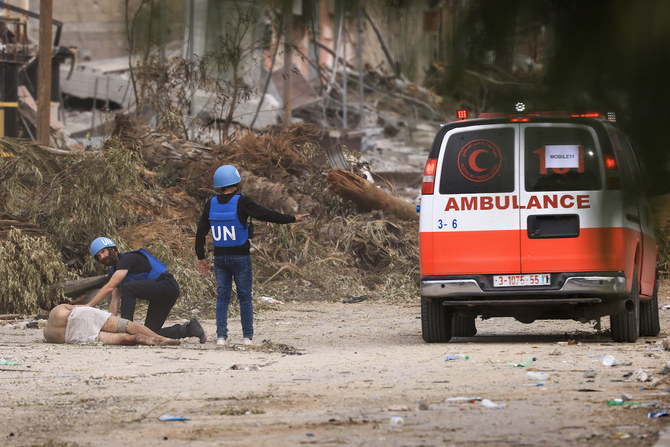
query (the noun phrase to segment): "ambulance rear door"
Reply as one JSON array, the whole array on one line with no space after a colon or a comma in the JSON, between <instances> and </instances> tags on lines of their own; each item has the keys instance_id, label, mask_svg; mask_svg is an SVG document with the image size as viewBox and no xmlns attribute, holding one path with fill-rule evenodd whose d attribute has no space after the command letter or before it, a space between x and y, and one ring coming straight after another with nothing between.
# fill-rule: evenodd
<instances>
[{"instance_id":1,"label":"ambulance rear door","mask_svg":"<svg viewBox=\"0 0 670 447\"><path fill-rule=\"evenodd\" d=\"M609 192L604 187L605 172L598 136L593 128L582 124L567 122L527 123L521 125L520 134L521 164L520 221L521 269L523 273L546 275L558 272L614 271L622 269L620 263L623 257L623 247L615 242L621 239L622 212L616 204L620 199L620 191Z\"/></svg>"},{"instance_id":2,"label":"ambulance rear door","mask_svg":"<svg viewBox=\"0 0 670 447\"><path fill-rule=\"evenodd\" d=\"M436 171L434 196L422 196L420 231L421 242L422 275L516 274L520 272L520 233L518 204L519 198L518 152L516 146L518 139L519 125L511 123L490 123L485 125L472 125L454 128L448 131L442 141Z\"/></svg>"}]
</instances>

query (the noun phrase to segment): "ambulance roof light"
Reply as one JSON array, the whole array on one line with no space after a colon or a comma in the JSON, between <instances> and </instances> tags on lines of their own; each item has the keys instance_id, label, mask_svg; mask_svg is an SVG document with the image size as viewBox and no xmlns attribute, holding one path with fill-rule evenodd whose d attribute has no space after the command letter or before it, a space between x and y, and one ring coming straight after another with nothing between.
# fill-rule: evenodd
<instances>
[{"instance_id":1,"label":"ambulance roof light","mask_svg":"<svg viewBox=\"0 0 670 447\"><path fill-rule=\"evenodd\" d=\"M520 102L519 102L515 104L515 109L517 113L522 113L526 110L526 106L524 103Z\"/></svg>"},{"instance_id":2,"label":"ambulance roof light","mask_svg":"<svg viewBox=\"0 0 670 447\"><path fill-rule=\"evenodd\" d=\"M467 119L468 117L468 111L464 109L460 109L456 111L457 119L462 120Z\"/></svg>"}]
</instances>

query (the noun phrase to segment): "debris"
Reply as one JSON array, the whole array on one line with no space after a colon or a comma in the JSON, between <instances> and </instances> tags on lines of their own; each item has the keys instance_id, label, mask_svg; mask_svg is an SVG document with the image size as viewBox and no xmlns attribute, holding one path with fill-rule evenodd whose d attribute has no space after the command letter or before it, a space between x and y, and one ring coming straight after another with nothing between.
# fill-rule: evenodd
<instances>
[{"instance_id":1,"label":"debris","mask_svg":"<svg viewBox=\"0 0 670 447\"><path fill-rule=\"evenodd\" d=\"M353 202L363 211L380 210L393 214L398 217L407 220L418 220L418 216L415 205L404 200L390 195L366 180L348 171L340 169L334 169L329 171L326 180L330 185L330 190L344 198Z\"/></svg>"},{"instance_id":2,"label":"debris","mask_svg":"<svg viewBox=\"0 0 670 447\"><path fill-rule=\"evenodd\" d=\"M584 378L595 378L597 374L595 371L585 371L583 375Z\"/></svg>"},{"instance_id":3,"label":"debris","mask_svg":"<svg viewBox=\"0 0 670 447\"><path fill-rule=\"evenodd\" d=\"M639 382L646 382L650 380L649 374L643 369L641 368L637 370L632 374L632 379Z\"/></svg>"},{"instance_id":4,"label":"debris","mask_svg":"<svg viewBox=\"0 0 670 447\"><path fill-rule=\"evenodd\" d=\"M518 367L526 367L530 366L536 361L536 357L529 357L525 359L520 363L508 362L507 363L508 365Z\"/></svg>"},{"instance_id":5,"label":"debris","mask_svg":"<svg viewBox=\"0 0 670 447\"><path fill-rule=\"evenodd\" d=\"M3 358L0 358L0 364L10 366L20 365L20 362L10 361Z\"/></svg>"},{"instance_id":6,"label":"debris","mask_svg":"<svg viewBox=\"0 0 670 447\"><path fill-rule=\"evenodd\" d=\"M608 400L607 403L610 406L618 406L637 405L641 405L641 403L639 402L625 401L622 399L618 398L613 400Z\"/></svg>"},{"instance_id":7,"label":"debris","mask_svg":"<svg viewBox=\"0 0 670 447\"><path fill-rule=\"evenodd\" d=\"M615 366L619 364L619 361L612 356L611 355L607 355L603 357L602 364L605 366Z\"/></svg>"},{"instance_id":8,"label":"debris","mask_svg":"<svg viewBox=\"0 0 670 447\"><path fill-rule=\"evenodd\" d=\"M162 421L186 421L191 419L186 417L180 416L176 416L168 414L164 414L164 415L159 416L159 420Z\"/></svg>"},{"instance_id":9,"label":"debris","mask_svg":"<svg viewBox=\"0 0 670 447\"><path fill-rule=\"evenodd\" d=\"M509 404L498 404L486 398L481 400L481 403L484 407L494 409L502 409L506 408Z\"/></svg>"},{"instance_id":10,"label":"debris","mask_svg":"<svg viewBox=\"0 0 670 447\"><path fill-rule=\"evenodd\" d=\"M667 417L668 415L667 411L666 410L663 410L661 411L647 414L649 418L654 418Z\"/></svg>"},{"instance_id":11,"label":"debris","mask_svg":"<svg viewBox=\"0 0 670 447\"><path fill-rule=\"evenodd\" d=\"M267 296L260 296L259 299L272 304L286 304L283 302Z\"/></svg>"},{"instance_id":12,"label":"debris","mask_svg":"<svg viewBox=\"0 0 670 447\"><path fill-rule=\"evenodd\" d=\"M446 357L445 360L446 361L459 360L468 360L469 358L469 356L468 355L459 353L460 354L452 354Z\"/></svg>"},{"instance_id":13,"label":"debris","mask_svg":"<svg viewBox=\"0 0 670 447\"><path fill-rule=\"evenodd\" d=\"M405 405L393 405L388 407L388 411L409 411L409 407Z\"/></svg>"},{"instance_id":14,"label":"debris","mask_svg":"<svg viewBox=\"0 0 670 447\"><path fill-rule=\"evenodd\" d=\"M402 417L398 416L394 416L390 418L389 425L392 427L400 427L404 425L404 420Z\"/></svg>"},{"instance_id":15,"label":"debris","mask_svg":"<svg viewBox=\"0 0 670 447\"><path fill-rule=\"evenodd\" d=\"M445 401L446 403L461 402L468 402L472 403L477 401L481 401L483 399L480 397L449 397L451 398L446 398Z\"/></svg>"}]
</instances>

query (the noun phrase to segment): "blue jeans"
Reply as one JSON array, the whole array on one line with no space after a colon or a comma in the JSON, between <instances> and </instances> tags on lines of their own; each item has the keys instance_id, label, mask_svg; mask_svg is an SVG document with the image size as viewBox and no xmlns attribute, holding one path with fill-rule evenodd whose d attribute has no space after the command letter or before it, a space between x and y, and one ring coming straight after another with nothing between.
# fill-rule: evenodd
<instances>
[{"instance_id":1,"label":"blue jeans","mask_svg":"<svg viewBox=\"0 0 670 447\"><path fill-rule=\"evenodd\" d=\"M216 312L217 338L227 338L228 333L227 322L228 310L232 292L232 281L234 280L237 290L237 294L240 307L241 321L244 338L253 339L253 316L252 293L252 267L251 260L249 255L214 256L214 270L217 282L217 297Z\"/></svg>"}]
</instances>

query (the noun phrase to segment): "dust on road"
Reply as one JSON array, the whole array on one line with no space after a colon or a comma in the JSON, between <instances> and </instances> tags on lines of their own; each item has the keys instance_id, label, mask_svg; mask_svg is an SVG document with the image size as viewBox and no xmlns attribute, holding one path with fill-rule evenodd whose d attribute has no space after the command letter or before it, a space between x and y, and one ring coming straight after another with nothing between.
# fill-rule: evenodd
<instances>
[{"instance_id":1,"label":"dust on road","mask_svg":"<svg viewBox=\"0 0 670 447\"><path fill-rule=\"evenodd\" d=\"M660 341L670 334L670 310L661 310L661 336L641 339L632 345L611 342L605 318L600 333L588 325L567 321L541 321L527 326L510 319L477 320L477 337L453 339L449 344L426 344L421 340L418 298L416 303L394 304L366 301L348 303L288 302L256 315L256 340L272 343L252 348L241 347L241 330L236 319L229 324L233 348L217 349L212 341L202 346L195 339L175 348L49 345L43 342L41 331L20 323L0 325L0 357L10 364L0 365L0 435L7 446L212 445L401 445L405 446L480 445L612 445L653 445L670 418L648 418L648 414L668 409L668 376L659 373L670 358L668 351L659 351ZM620 364L608 368L601 363L605 355L612 355ZM469 360L444 361L449 354L467 353ZM660 305L670 304L666 283L659 295ZM202 324L213 340L216 325L212 319ZM162 415L183 416L186 421L160 421ZM510 366L531 358L537 359L528 367ZM504 408L488 408L481 403L485 398ZM402 426L389 426L393 417L402 417ZM483 400L454 401L458 397L479 398ZM626 405L607 404L624 398ZM649 379L645 382L639 381L645 371ZM527 372L546 373L532 377Z\"/></svg>"}]
</instances>

